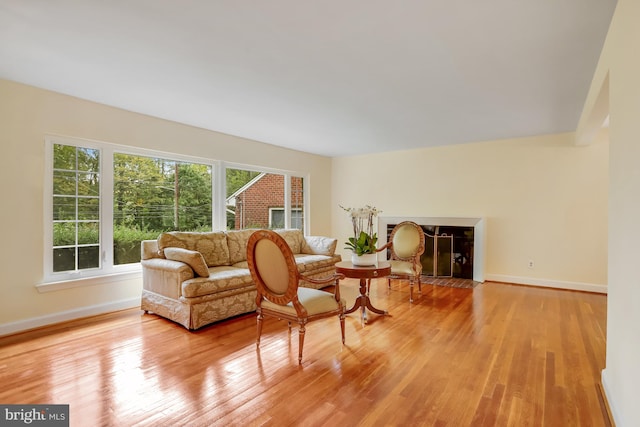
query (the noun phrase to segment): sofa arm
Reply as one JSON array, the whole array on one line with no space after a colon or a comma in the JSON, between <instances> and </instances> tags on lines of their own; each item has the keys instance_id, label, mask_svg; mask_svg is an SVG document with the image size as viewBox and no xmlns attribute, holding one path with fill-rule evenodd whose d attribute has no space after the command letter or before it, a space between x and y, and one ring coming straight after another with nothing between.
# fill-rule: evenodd
<instances>
[{"instance_id":1,"label":"sofa arm","mask_svg":"<svg viewBox=\"0 0 640 427\"><path fill-rule=\"evenodd\" d=\"M159 254L159 248L157 240L141 240L141 260L146 260L154 258L163 258Z\"/></svg>"},{"instance_id":2,"label":"sofa arm","mask_svg":"<svg viewBox=\"0 0 640 427\"><path fill-rule=\"evenodd\" d=\"M181 295L182 284L184 281L195 277L193 269L185 263L161 258L154 258L141 261L143 276L143 289L174 299L178 299Z\"/></svg>"},{"instance_id":3,"label":"sofa arm","mask_svg":"<svg viewBox=\"0 0 640 427\"><path fill-rule=\"evenodd\" d=\"M304 236L305 242L303 249L303 253L310 254L334 256L337 244L337 239L329 237L321 236Z\"/></svg>"}]
</instances>

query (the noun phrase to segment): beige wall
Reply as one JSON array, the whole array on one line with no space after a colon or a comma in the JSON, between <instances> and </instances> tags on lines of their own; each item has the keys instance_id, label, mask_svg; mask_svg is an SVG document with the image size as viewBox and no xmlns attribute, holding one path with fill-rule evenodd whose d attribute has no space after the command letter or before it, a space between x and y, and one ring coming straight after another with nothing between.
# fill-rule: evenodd
<instances>
[{"instance_id":1,"label":"beige wall","mask_svg":"<svg viewBox=\"0 0 640 427\"><path fill-rule=\"evenodd\" d=\"M330 181L331 162L329 158L298 152L129 112L26 86L0 79L0 143L3 159L0 177L2 183L0 223L3 238L0 247L0 293L0 333L57 320L61 320L129 305L140 299L141 279L129 280L39 294L35 287L43 278L43 236L44 134L54 134L83 138L232 162L290 170L309 172L312 213L312 234L331 234Z\"/></svg>"},{"instance_id":2,"label":"beige wall","mask_svg":"<svg viewBox=\"0 0 640 427\"><path fill-rule=\"evenodd\" d=\"M385 216L428 217L486 217L486 278L519 283L537 283L578 288L582 285L606 291L607 275L607 220L608 144L604 133L598 142L586 147L575 147L573 133L479 143L333 159L333 190L334 232L342 241L350 235L350 222L338 204L355 207L370 204L382 209ZM528 268L528 260L534 260L534 269Z\"/></svg>"},{"instance_id":3,"label":"beige wall","mask_svg":"<svg viewBox=\"0 0 640 427\"><path fill-rule=\"evenodd\" d=\"M640 3L636 0L619 0L585 106L580 123L581 138L588 133L593 121L599 119L603 105L608 108L610 115L610 173L609 196L609 235L607 335L606 367L602 375L603 385L617 425L621 427L640 425L640 406L637 401L640 394L640 279L638 271L640 232L640 141L640 57L638 53L638 42L640 38Z\"/></svg>"},{"instance_id":4,"label":"beige wall","mask_svg":"<svg viewBox=\"0 0 640 427\"><path fill-rule=\"evenodd\" d=\"M350 233L349 221L337 205L355 206L373 204L383 210L386 216L479 216L487 218L487 278L524 282L528 279L553 284L570 284L606 285L606 208L608 145L605 138L587 147L574 147L572 134L556 135L331 159L293 151L133 113L6 81L0 80L0 140L6 157L2 172L4 207L1 216L5 240L13 243L0 248L0 266L4 272L0 286L3 291L0 325L37 318L76 311L81 315L107 305L129 304L140 295L140 279L39 294L34 286L42 280L42 265L44 134L58 134L255 165L310 172L312 234L335 235L342 242ZM362 175L369 175L369 183L362 185ZM527 267L528 260L535 260L534 270ZM420 190L415 190L417 181L421 181Z\"/></svg>"}]
</instances>

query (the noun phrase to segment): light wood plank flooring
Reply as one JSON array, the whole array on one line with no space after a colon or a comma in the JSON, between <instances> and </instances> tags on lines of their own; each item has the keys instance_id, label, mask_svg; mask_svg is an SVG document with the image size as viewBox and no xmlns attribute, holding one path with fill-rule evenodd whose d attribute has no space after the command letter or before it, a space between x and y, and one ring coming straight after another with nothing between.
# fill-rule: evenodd
<instances>
[{"instance_id":1,"label":"light wood plank flooring","mask_svg":"<svg viewBox=\"0 0 640 427\"><path fill-rule=\"evenodd\" d=\"M297 331L289 336L285 322L266 319L260 351L255 346L255 314L242 316L192 332L159 317L136 310L128 310L0 338L0 403L69 403L71 426L237 426L254 425L277 426L588 426L609 426L599 389L600 374L605 362L606 295L502 284L486 282L471 290L424 285L422 296L410 305L407 283L394 282L390 291L382 279L370 286L374 305L390 311L388 318L372 315L365 326L354 312L346 320L346 345L341 345L338 318L322 320L308 324L302 366L297 364ZM341 285L343 295L352 303L357 295L358 282L347 278Z\"/></svg>"}]
</instances>

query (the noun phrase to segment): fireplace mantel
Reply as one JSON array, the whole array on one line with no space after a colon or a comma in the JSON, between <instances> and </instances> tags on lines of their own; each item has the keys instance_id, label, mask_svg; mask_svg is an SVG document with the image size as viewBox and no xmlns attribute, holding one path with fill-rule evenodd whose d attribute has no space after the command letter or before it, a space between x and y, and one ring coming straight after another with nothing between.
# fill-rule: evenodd
<instances>
[{"instance_id":1,"label":"fireplace mantel","mask_svg":"<svg viewBox=\"0 0 640 427\"><path fill-rule=\"evenodd\" d=\"M381 246L387 243L387 226L390 224L397 224L403 221L412 221L420 225L429 226L449 226L474 227L474 251L473 274L473 281L484 282L485 272L485 254L486 250L485 227L485 219L480 217L388 217L380 216L378 219L378 229L379 243Z\"/></svg>"}]
</instances>

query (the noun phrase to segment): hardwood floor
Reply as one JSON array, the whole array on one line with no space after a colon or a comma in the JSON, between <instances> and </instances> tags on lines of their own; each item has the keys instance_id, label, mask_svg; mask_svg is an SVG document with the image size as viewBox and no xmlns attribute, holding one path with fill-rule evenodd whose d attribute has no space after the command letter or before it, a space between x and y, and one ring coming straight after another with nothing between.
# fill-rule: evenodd
<instances>
[{"instance_id":1,"label":"hardwood floor","mask_svg":"<svg viewBox=\"0 0 640 427\"><path fill-rule=\"evenodd\" d=\"M484 282L471 290L423 285L423 294L410 305L407 283L394 282L390 291L382 279L370 286L374 306L389 310L391 317L372 315L365 326L354 312L346 320L346 345L341 345L338 319L325 319L308 324L302 366L297 364L297 331L289 336L285 323L266 318L259 352L255 346L255 314L242 316L193 332L159 317L136 310L128 310L0 338L0 404L70 404L71 426L212 426L258 425L353 426L610 426L598 387L605 360L606 295ZM341 285L342 293L351 304L359 291L357 280L347 279Z\"/></svg>"}]
</instances>

